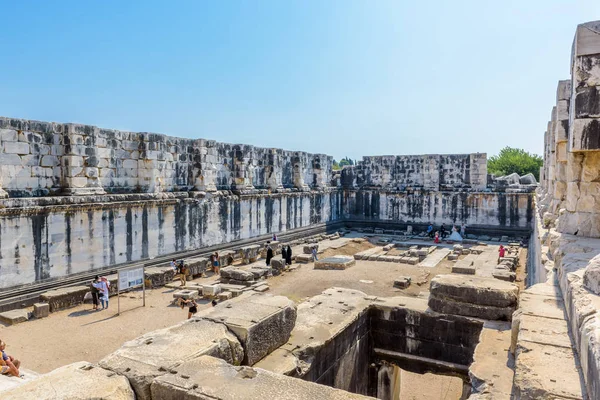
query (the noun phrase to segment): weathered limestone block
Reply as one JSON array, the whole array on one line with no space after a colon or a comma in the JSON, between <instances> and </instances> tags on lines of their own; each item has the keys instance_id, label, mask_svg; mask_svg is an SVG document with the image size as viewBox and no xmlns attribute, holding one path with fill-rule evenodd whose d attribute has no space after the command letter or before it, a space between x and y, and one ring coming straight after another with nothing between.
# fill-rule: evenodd
<instances>
[{"instance_id":1,"label":"weathered limestone block","mask_svg":"<svg viewBox=\"0 0 600 400\"><path fill-rule=\"evenodd\" d=\"M430 289L429 305L434 311L493 320L510 320L518 304L518 285L491 278L469 277L450 275L438 275L431 280Z\"/></svg>"},{"instance_id":2,"label":"weathered limestone block","mask_svg":"<svg viewBox=\"0 0 600 400\"><path fill-rule=\"evenodd\" d=\"M295 261L298 263L309 263L314 261L313 256L310 254L300 254L295 256Z\"/></svg>"},{"instance_id":3,"label":"weathered limestone block","mask_svg":"<svg viewBox=\"0 0 600 400\"><path fill-rule=\"evenodd\" d=\"M238 267L231 266L229 267L223 268L220 270L221 278L228 279L233 279L239 281L250 281L254 280L254 276L251 272L244 270L238 268Z\"/></svg>"},{"instance_id":4,"label":"weathered limestone block","mask_svg":"<svg viewBox=\"0 0 600 400\"><path fill-rule=\"evenodd\" d=\"M201 312L195 318L205 319L225 324L238 338L242 344L245 353L243 361L243 365L252 365L280 346L287 342L296 320L296 306L292 301L283 296L273 296L251 292L228 301L226 305L214 307Z\"/></svg>"},{"instance_id":5,"label":"weathered limestone block","mask_svg":"<svg viewBox=\"0 0 600 400\"><path fill-rule=\"evenodd\" d=\"M210 261L208 257L198 257L196 258L185 259L185 265L188 270L188 275L195 277L201 275L207 271L210 267Z\"/></svg>"},{"instance_id":6,"label":"weathered limestone block","mask_svg":"<svg viewBox=\"0 0 600 400\"><path fill-rule=\"evenodd\" d=\"M78 362L61 367L21 385L14 389L1 392L2 400L26 400L55 399L86 400L91 398L117 400L135 400L135 394L126 378L103 369L86 362Z\"/></svg>"},{"instance_id":7,"label":"weathered limestone block","mask_svg":"<svg viewBox=\"0 0 600 400\"><path fill-rule=\"evenodd\" d=\"M393 286L397 288L404 289L409 287L411 283L411 277L407 277L403 276L405 277L401 277L394 280L394 284Z\"/></svg>"},{"instance_id":8,"label":"weathered limestone block","mask_svg":"<svg viewBox=\"0 0 600 400\"><path fill-rule=\"evenodd\" d=\"M36 318L41 318L48 317L50 312L50 308L49 304L45 303L37 303L32 307L34 307L33 316Z\"/></svg>"},{"instance_id":9,"label":"weathered limestone block","mask_svg":"<svg viewBox=\"0 0 600 400\"><path fill-rule=\"evenodd\" d=\"M202 296L208 298L213 298L219 294L222 290L222 288L220 284L214 284L212 285L202 285Z\"/></svg>"},{"instance_id":10,"label":"weathered limestone block","mask_svg":"<svg viewBox=\"0 0 600 400\"><path fill-rule=\"evenodd\" d=\"M25 309L17 309L0 313L0 321L10 325L19 324L17 323L25 322L29 320L29 312Z\"/></svg>"},{"instance_id":11,"label":"weathered limestone block","mask_svg":"<svg viewBox=\"0 0 600 400\"><path fill-rule=\"evenodd\" d=\"M366 397L321 385L251 367L234 367L216 358L204 356L184 363L177 367L176 373L164 375L154 380L151 390L153 399L174 400L184 399L192 400L217 399L226 400L267 398L274 400L318 399L327 400L339 400L368 399Z\"/></svg>"},{"instance_id":12,"label":"weathered limestone block","mask_svg":"<svg viewBox=\"0 0 600 400\"><path fill-rule=\"evenodd\" d=\"M303 254L312 254L313 249L317 249L315 250L318 251L319 247L318 243L313 244L305 245L303 248Z\"/></svg>"},{"instance_id":13,"label":"weathered limestone block","mask_svg":"<svg viewBox=\"0 0 600 400\"><path fill-rule=\"evenodd\" d=\"M167 328L145 334L131 341L124 343L121 348L106 357L99 362L100 366L124 376L128 378L134 390L138 400L151 400L150 386L155 378L175 370L182 362L195 359L204 355L208 355L222 359L231 364L239 365L244 357L243 349L236 337L228 331L227 327L221 323L202 319L191 319Z\"/></svg>"},{"instance_id":14,"label":"weathered limestone block","mask_svg":"<svg viewBox=\"0 0 600 400\"><path fill-rule=\"evenodd\" d=\"M589 290L596 294L600 294L600 255L593 258L592 259L585 269L583 278L585 287Z\"/></svg>"},{"instance_id":15,"label":"weathered limestone block","mask_svg":"<svg viewBox=\"0 0 600 400\"><path fill-rule=\"evenodd\" d=\"M337 256L320 259L314 263L314 269L337 270L343 270L355 265L356 262L352 256L335 255Z\"/></svg>"},{"instance_id":16,"label":"weathered limestone block","mask_svg":"<svg viewBox=\"0 0 600 400\"><path fill-rule=\"evenodd\" d=\"M69 308L81 304L86 293L90 290L88 286L71 286L73 287L68 287L56 289L43 293L40 297L41 300L49 304L50 312L54 312L63 309Z\"/></svg>"},{"instance_id":17,"label":"weathered limestone block","mask_svg":"<svg viewBox=\"0 0 600 400\"><path fill-rule=\"evenodd\" d=\"M175 271L170 267L153 267L145 269L145 279L149 281L149 287L152 288L161 287L173 281L175 275Z\"/></svg>"},{"instance_id":18,"label":"weathered limestone block","mask_svg":"<svg viewBox=\"0 0 600 400\"><path fill-rule=\"evenodd\" d=\"M261 247L258 245L253 245L249 246L243 247L240 250L242 254L242 262L245 264L249 264L257 261L258 258L260 254Z\"/></svg>"}]
</instances>

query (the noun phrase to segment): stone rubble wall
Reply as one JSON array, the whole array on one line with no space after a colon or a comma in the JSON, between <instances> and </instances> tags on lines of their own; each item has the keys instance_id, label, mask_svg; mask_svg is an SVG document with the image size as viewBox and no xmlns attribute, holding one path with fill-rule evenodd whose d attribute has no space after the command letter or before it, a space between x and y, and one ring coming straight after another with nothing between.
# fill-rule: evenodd
<instances>
[{"instance_id":1,"label":"stone rubble wall","mask_svg":"<svg viewBox=\"0 0 600 400\"><path fill-rule=\"evenodd\" d=\"M333 158L326 155L224 143L203 139L184 139L154 133L121 131L69 123L64 124L5 118L0 118L0 188L11 197L45 196L59 194L85 195L111 193L148 193L195 190L205 191L267 189L272 190L322 188L330 185Z\"/></svg>"},{"instance_id":2,"label":"stone rubble wall","mask_svg":"<svg viewBox=\"0 0 600 400\"><path fill-rule=\"evenodd\" d=\"M549 227L556 226L559 232L588 237L600 237L600 87L600 20L579 25L576 32L571 55L571 79L558 82L556 105L552 110L551 117L545 136L544 166L542 170L540 194L540 202L544 226Z\"/></svg>"}]
</instances>

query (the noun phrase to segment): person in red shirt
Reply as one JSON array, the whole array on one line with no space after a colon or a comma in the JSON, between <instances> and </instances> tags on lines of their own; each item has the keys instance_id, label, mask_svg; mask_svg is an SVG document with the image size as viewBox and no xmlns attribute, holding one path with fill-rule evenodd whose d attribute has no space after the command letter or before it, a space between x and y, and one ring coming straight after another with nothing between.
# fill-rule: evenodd
<instances>
[{"instance_id":1,"label":"person in red shirt","mask_svg":"<svg viewBox=\"0 0 600 400\"><path fill-rule=\"evenodd\" d=\"M504 245L500 245L499 250L498 248L499 256L498 263L499 263L501 258L505 257L505 255L506 249L502 246Z\"/></svg>"}]
</instances>

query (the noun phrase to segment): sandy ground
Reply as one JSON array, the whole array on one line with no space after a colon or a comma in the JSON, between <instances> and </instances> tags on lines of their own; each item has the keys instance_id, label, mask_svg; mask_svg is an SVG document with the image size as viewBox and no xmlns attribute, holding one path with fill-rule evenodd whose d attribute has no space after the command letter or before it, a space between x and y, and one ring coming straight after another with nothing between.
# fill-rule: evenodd
<instances>
[{"instance_id":1,"label":"sandy ground","mask_svg":"<svg viewBox=\"0 0 600 400\"><path fill-rule=\"evenodd\" d=\"M111 298L110 309L103 311L91 311L91 305L84 305L51 314L49 318L31 321L13 326L0 327L0 338L8 343L8 353L21 359L23 367L41 373L48 372L60 366L82 360L96 362L120 347L122 343L150 331L170 326L187 318L187 311L171 305L173 290L165 288L146 291L146 307L142 307L141 292L128 293L121 296L121 315L117 316L117 298ZM357 261L356 265L343 271L327 270L314 270L312 264L299 264L297 269L269 279L270 293L276 295L285 295L297 303L320 293L327 288L336 286L360 290L370 295L385 296L427 296L430 279L437 275L451 272L452 262L444 260L435 267L429 268L386 262ZM402 399L459 399L462 391L461 379L440 376L411 374L403 371ZM349 255L373 247L372 243L354 243L344 239L347 244L339 249L326 249L318 256ZM393 287L393 280L400 276L411 276L413 284L407 289L401 290ZM198 282L213 282L213 277L195 279ZM203 302L199 308L210 307L209 303ZM300 247L294 253L302 252Z\"/></svg>"}]
</instances>

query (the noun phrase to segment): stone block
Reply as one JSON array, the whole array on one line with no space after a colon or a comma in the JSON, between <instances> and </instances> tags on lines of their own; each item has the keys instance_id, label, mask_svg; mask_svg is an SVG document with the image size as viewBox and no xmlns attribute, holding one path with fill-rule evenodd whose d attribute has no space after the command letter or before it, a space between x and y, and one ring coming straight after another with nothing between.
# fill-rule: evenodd
<instances>
[{"instance_id":1,"label":"stone block","mask_svg":"<svg viewBox=\"0 0 600 400\"><path fill-rule=\"evenodd\" d=\"M181 363L206 355L220 358L233 365L239 365L244 357L243 349L239 341L222 323L203 319L194 318L173 326L148 333L125 343L117 350L100 361L100 366L128 378L134 390L138 400L151 400L150 387L155 378L165 374L173 373Z\"/></svg>"},{"instance_id":2,"label":"stone block","mask_svg":"<svg viewBox=\"0 0 600 400\"><path fill-rule=\"evenodd\" d=\"M46 155L41 158L40 165L43 167L55 167L60 165L60 163L58 157L54 155Z\"/></svg>"},{"instance_id":3,"label":"stone block","mask_svg":"<svg viewBox=\"0 0 600 400\"><path fill-rule=\"evenodd\" d=\"M312 254L312 250L315 249L318 251L319 246L318 243L313 244L305 245L303 248L303 254Z\"/></svg>"},{"instance_id":4,"label":"stone block","mask_svg":"<svg viewBox=\"0 0 600 400\"><path fill-rule=\"evenodd\" d=\"M451 272L453 272L451 273L470 275L475 275L476 271L476 269L474 265L459 264L458 263L454 265L453 264Z\"/></svg>"},{"instance_id":5,"label":"stone block","mask_svg":"<svg viewBox=\"0 0 600 400\"><path fill-rule=\"evenodd\" d=\"M211 285L203 285L202 288L202 296L211 298L216 296L220 293L221 293L222 289L220 284L215 284Z\"/></svg>"},{"instance_id":6,"label":"stone block","mask_svg":"<svg viewBox=\"0 0 600 400\"><path fill-rule=\"evenodd\" d=\"M343 270L352 266L355 265L356 262L352 256L335 255L337 256L320 259L314 263L314 269L337 270Z\"/></svg>"},{"instance_id":7,"label":"stone block","mask_svg":"<svg viewBox=\"0 0 600 400\"><path fill-rule=\"evenodd\" d=\"M250 281L254 280L254 276L252 272L240 269L236 267L231 266L229 267L223 268L220 270L221 278L228 279L232 279L238 281Z\"/></svg>"},{"instance_id":8,"label":"stone block","mask_svg":"<svg viewBox=\"0 0 600 400\"><path fill-rule=\"evenodd\" d=\"M263 293L269 290L269 286L268 284L264 284L254 288L253 290L256 292L261 293Z\"/></svg>"},{"instance_id":9,"label":"stone block","mask_svg":"<svg viewBox=\"0 0 600 400\"><path fill-rule=\"evenodd\" d=\"M458 255L456 254L449 254L447 257L448 260L453 261L458 260Z\"/></svg>"},{"instance_id":10,"label":"stone block","mask_svg":"<svg viewBox=\"0 0 600 400\"><path fill-rule=\"evenodd\" d=\"M308 263L313 262L313 256L310 254L300 254L295 256L295 261L298 263Z\"/></svg>"},{"instance_id":11,"label":"stone block","mask_svg":"<svg viewBox=\"0 0 600 400\"><path fill-rule=\"evenodd\" d=\"M41 318L48 317L50 312L50 308L49 304L45 303L35 303L33 306L33 316L36 318Z\"/></svg>"},{"instance_id":12,"label":"stone block","mask_svg":"<svg viewBox=\"0 0 600 400\"><path fill-rule=\"evenodd\" d=\"M20 142L3 142L4 144L4 152L8 154L14 154L25 155L30 154L30 147L28 143Z\"/></svg>"},{"instance_id":13,"label":"stone block","mask_svg":"<svg viewBox=\"0 0 600 400\"><path fill-rule=\"evenodd\" d=\"M408 257L407 262L410 265L417 265L419 263L420 259L417 257Z\"/></svg>"},{"instance_id":14,"label":"stone block","mask_svg":"<svg viewBox=\"0 0 600 400\"><path fill-rule=\"evenodd\" d=\"M54 312L81 304L83 301L85 295L89 290L89 286L75 286L71 287L68 287L56 289L43 293L40 297L41 300L49 304L50 312Z\"/></svg>"},{"instance_id":15,"label":"stone block","mask_svg":"<svg viewBox=\"0 0 600 400\"><path fill-rule=\"evenodd\" d=\"M152 288L160 287L164 286L172 281L176 272L170 267L151 267L145 269L145 277L149 282L149 287Z\"/></svg>"},{"instance_id":16,"label":"stone block","mask_svg":"<svg viewBox=\"0 0 600 400\"><path fill-rule=\"evenodd\" d=\"M229 301L225 304L205 310L195 318L201 318L225 324L238 338L245 351L243 365L252 365L280 346L286 343L294 326L296 318L296 306L292 301L283 296L272 296L251 292Z\"/></svg>"},{"instance_id":17,"label":"stone block","mask_svg":"<svg viewBox=\"0 0 600 400\"><path fill-rule=\"evenodd\" d=\"M411 277L408 277L404 276L394 280L394 284L393 286L397 288L404 289L409 287L411 283Z\"/></svg>"},{"instance_id":18,"label":"stone block","mask_svg":"<svg viewBox=\"0 0 600 400\"><path fill-rule=\"evenodd\" d=\"M368 399L368 397L339 390L326 386L271 372L259 368L255 369L250 367L235 367L215 358L206 356L188 361L177 367L177 371L172 374L167 374L155 379L152 385L152 398L164 400L200 400L213 399L228 400L268 398L274 400L318 399L323 400L351 400Z\"/></svg>"},{"instance_id":19,"label":"stone block","mask_svg":"<svg viewBox=\"0 0 600 400\"><path fill-rule=\"evenodd\" d=\"M9 325L14 325L19 323L29 321L29 312L25 309L17 309L0 313L0 321Z\"/></svg>"},{"instance_id":20,"label":"stone block","mask_svg":"<svg viewBox=\"0 0 600 400\"><path fill-rule=\"evenodd\" d=\"M516 279L516 273L508 271L502 270L496 270L492 272L492 276L497 279L504 280L502 281L514 282Z\"/></svg>"},{"instance_id":21,"label":"stone block","mask_svg":"<svg viewBox=\"0 0 600 400\"><path fill-rule=\"evenodd\" d=\"M485 319L510 321L518 305L518 285L491 278L473 277L467 277L455 275L439 275L431 279L429 305L433 311L444 313L475 317Z\"/></svg>"},{"instance_id":22,"label":"stone block","mask_svg":"<svg viewBox=\"0 0 600 400\"><path fill-rule=\"evenodd\" d=\"M92 398L102 399L129 400L135 399L135 395L129 383L127 378L95 366L87 362L79 362L61 367L50 372L39 376L13 389L1 392L2 400L28 400L53 399L86 400Z\"/></svg>"},{"instance_id":23,"label":"stone block","mask_svg":"<svg viewBox=\"0 0 600 400\"><path fill-rule=\"evenodd\" d=\"M233 298L233 295L231 291L226 291L218 294L218 297L219 301L225 301L230 299Z\"/></svg>"},{"instance_id":24,"label":"stone block","mask_svg":"<svg viewBox=\"0 0 600 400\"><path fill-rule=\"evenodd\" d=\"M249 264L257 261L258 258L260 254L261 247L258 245L251 245L253 246L248 246L240 248L242 261L245 264Z\"/></svg>"},{"instance_id":25,"label":"stone block","mask_svg":"<svg viewBox=\"0 0 600 400\"><path fill-rule=\"evenodd\" d=\"M173 293L173 298L176 299L182 298L186 300L191 299L197 299L199 294L198 290L186 289L184 290L180 290Z\"/></svg>"}]
</instances>

